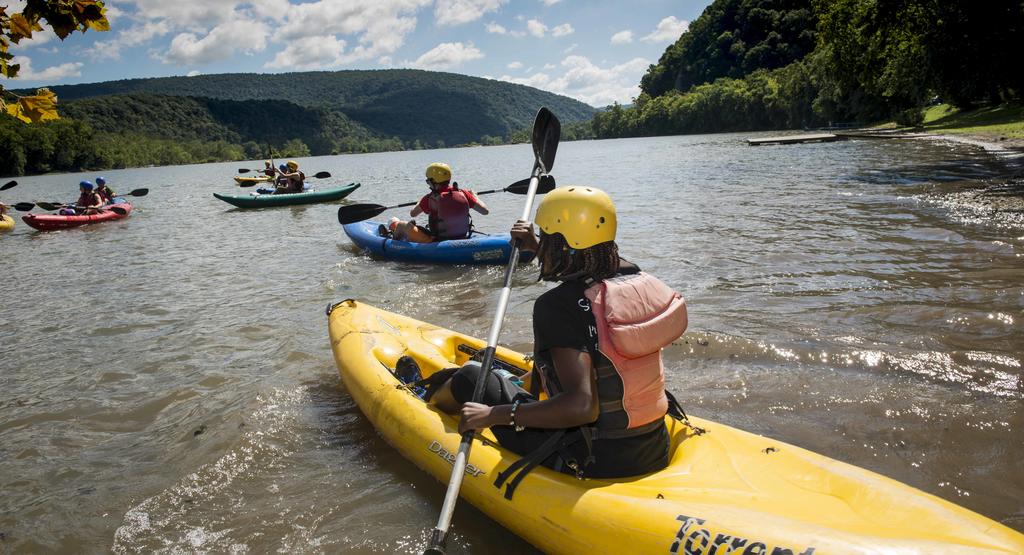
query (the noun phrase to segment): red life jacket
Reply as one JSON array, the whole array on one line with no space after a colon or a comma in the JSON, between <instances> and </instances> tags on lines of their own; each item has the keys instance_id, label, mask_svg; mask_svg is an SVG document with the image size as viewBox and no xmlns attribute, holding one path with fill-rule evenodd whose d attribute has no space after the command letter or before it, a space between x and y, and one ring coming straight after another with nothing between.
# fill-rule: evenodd
<instances>
[{"instance_id":1,"label":"red life jacket","mask_svg":"<svg viewBox=\"0 0 1024 555\"><path fill-rule=\"evenodd\" d=\"M622 275L590 285L585 292L597 324L598 350L608 361L595 361L598 383L600 414L596 424L598 437L624 437L645 433L658 426L668 410L661 350L685 333L688 321L685 301L681 295L653 276L641 273ZM602 382L621 382L621 387L602 387ZM608 392L622 391L621 397Z\"/></svg>"},{"instance_id":2,"label":"red life jacket","mask_svg":"<svg viewBox=\"0 0 1024 555\"><path fill-rule=\"evenodd\" d=\"M458 189L457 184L451 184L432 192L428 197L428 204L429 208L428 227L435 238L439 240L452 239L462 239L468 236L471 228L470 201L466 194Z\"/></svg>"},{"instance_id":3,"label":"red life jacket","mask_svg":"<svg viewBox=\"0 0 1024 555\"><path fill-rule=\"evenodd\" d=\"M96 192L100 199L104 204L109 204L112 200L113 196L110 189L104 186L105 187L97 187Z\"/></svg>"},{"instance_id":4,"label":"red life jacket","mask_svg":"<svg viewBox=\"0 0 1024 555\"><path fill-rule=\"evenodd\" d=\"M80 194L79 198L76 202L77 206L82 208L96 206L102 204L102 198L94 192L85 192Z\"/></svg>"}]
</instances>

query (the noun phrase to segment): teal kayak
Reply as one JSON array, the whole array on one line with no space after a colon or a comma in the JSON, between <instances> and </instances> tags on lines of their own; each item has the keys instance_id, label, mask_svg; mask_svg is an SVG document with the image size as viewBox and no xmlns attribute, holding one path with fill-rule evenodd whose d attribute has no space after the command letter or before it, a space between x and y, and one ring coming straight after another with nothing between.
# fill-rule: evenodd
<instances>
[{"instance_id":1,"label":"teal kayak","mask_svg":"<svg viewBox=\"0 0 1024 555\"><path fill-rule=\"evenodd\" d=\"M360 183L349 183L351 184L333 188L312 190L300 193L286 194L263 194L229 195L217 193L213 193L215 197L239 208L256 208L271 207L317 203L335 201L343 198L360 187Z\"/></svg>"}]
</instances>

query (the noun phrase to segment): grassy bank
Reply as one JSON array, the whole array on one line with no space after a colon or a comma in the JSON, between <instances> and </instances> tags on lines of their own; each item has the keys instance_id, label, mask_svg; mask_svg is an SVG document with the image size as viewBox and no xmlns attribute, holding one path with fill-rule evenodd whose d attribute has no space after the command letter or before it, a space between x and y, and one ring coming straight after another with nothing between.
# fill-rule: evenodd
<instances>
[{"instance_id":1,"label":"grassy bank","mask_svg":"<svg viewBox=\"0 0 1024 555\"><path fill-rule=\"evenodd\" d=\"M969 135L998 140L1004 137L1008 140L1024 141L1024 105L1014 104L1006 104L963 111L946 104L941 104L927 108L924 112L924 119L920 127L914 129L937 134ZM897 127L894 122L885 127Z\"/></svg>"}]
</instances>

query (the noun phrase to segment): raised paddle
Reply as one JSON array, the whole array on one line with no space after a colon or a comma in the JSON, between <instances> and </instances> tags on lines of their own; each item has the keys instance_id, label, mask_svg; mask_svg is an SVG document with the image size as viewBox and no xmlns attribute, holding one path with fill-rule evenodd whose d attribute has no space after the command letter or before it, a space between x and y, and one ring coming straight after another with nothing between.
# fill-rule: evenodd
<instances>
[{"instance_id":1,"label":"raised paddle","mask_svg":"<svg viewBox=\"0 0 1024 555\"><path fill-rule=\"evenodd\" d=\"M560 122L551 111L544 107L538 111L533 129L532 142L535 159L521 220L530 220L533 203L542 175L547 174L552 168L560 136ZM439 518L425 553L432 555L444 553L447 536L472 445L474 431L470 430L462 434L459 448L454 460L452 472ZM479 402L483 397L484 389L490 374L499 335L511 292L513 273L519 258L519 241L515 240L513 245L496 313L489 332L481 363L482 371L476 382L472 398L472 402Z\"/></svg>"},{"instance_id":2,"label":"raised paddle","mask_svg":"<svg viewBox=\"0 0 1024 555\"><path fill-rule=\"evenodd\" d=\"M339 207L338 220L343 225L357 222L369 219L391 209L418 205L419 201L415 201L392 206L384 206L376 204L356 204ZM528 194L531 179L523 179L503 189L497 189L475 192L476 196L500 192L508 192L516 194ZM553 176L543 175L536 191L537 194L544 194L554 189L556 185Z\"/></svg>"},{"instance_id":3,"label":"raised paddle","mask_svg":"<svg viewBox=\"0 0 1024 555\"><path fill-rule=\"evenodd\" d=\"M14 180L8 182L1 186L0 187L0 191L4 191L14 187L18 184L18 182Z\"/></svg>"}]
</instances>

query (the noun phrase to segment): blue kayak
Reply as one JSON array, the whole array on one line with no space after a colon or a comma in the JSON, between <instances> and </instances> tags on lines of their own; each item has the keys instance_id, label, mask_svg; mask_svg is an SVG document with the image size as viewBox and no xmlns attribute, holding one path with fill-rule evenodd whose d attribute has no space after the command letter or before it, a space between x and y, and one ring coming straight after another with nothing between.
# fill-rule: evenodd
<instances>
[{"instance_id":1,"label":"blue kayak","mask_svg":"<svg viewBox=\"0 0 1024 555\"><path fill-rule=\"evenodd\" d=\"M509 233L490 235L474 231L469 238L429 243L416 243L397 240L381 236L378 230L382 222L363 221L342 226L353 243L373 255L394 260L410 262L452 264L507 264L511 253L510 237ZM533 252L521 252L520 262L529 262L533 257Z\"/></svg>"}]
</instances>

